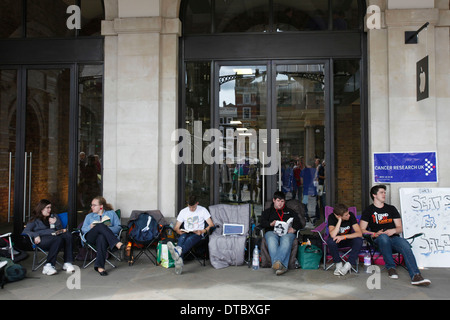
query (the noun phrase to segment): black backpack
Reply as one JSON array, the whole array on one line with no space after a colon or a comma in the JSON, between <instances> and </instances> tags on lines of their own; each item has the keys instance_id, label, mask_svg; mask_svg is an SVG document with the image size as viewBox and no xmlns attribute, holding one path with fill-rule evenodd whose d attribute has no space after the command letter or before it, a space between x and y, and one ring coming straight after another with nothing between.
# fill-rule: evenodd
<instances>
[{"instance_id":1,"label":"black backpack","mask_svg":"<svg viewBox=\"0 0 450 320\"><path fill-rule=\"evenodd\" d=\"M6 283L17 281L24 279L26 275L26 269L19 264L14 263L11 259L0 257L0 264L4 265L4 261L7 264L0 268L0 285L2 289Z\"/></svg>"}]
</instances>

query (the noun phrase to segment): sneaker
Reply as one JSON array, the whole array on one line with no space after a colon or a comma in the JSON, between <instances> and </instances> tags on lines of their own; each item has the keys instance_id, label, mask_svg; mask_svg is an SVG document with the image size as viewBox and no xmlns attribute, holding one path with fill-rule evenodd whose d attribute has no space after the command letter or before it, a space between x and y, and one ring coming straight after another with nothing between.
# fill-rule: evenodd
<instances>
[{"instance_id":1,"label":"sneaker","mask_svg":"<svg viewBox=\"0 0 450 320\"><path fill-rule=\"evenodd\" d=\"M334 275L338 276L341 275L340 270L343 266L343 263L341 262L334 264L336 265L334 273Z\"/></svg>"},{"instance_id":2,"label":"sneaker","mask_svg":"<svg viewBox=\"0 0 450 320\"><path fill-rule=\"evenodd\" d=\"M7 261L3 261L1 262L0 263L0 269L4 267L6 264L7 266Z\"/></svg>"},{"instance_id":3,"label":"sneaker","mask_svg":"<svg viewBox=\"0 0 450 320\"><path fill-rule=\"evenodd\" d=\"M72 263L67 262L63 265L62 269L66 271L66 273L73 273L75 270L74 265L73 267Z\"/></svg>"},{"instance_id":4,"label":"sneaker","mask_svg":"<svg viewBox=\"0 0 450 320\"><path fill-rule=\"evenodd\" d=\"M171 255L175 262L176 261L179 259L180 259L182 250L181 247L177 246L175 249L175 247L171 241L170 240L167 244L168 249Z\"/></svg>"},{"instance_id":5,"label":"sneaker","mask_svg":"<svg viewBox=\"0 0 450 320\"><path fill-rule=\"evenodd\" d=\"M398 275L395 268L391 268L389 269L388 270L388 274L391 279L398 279Z\"/></svg>"},{"instance_id":6,"label":"sneaker","mask_svg":"<svg viewBox=\"0 0 450 320\"><path fill-rule=\"evenodd\" d=\"M415 274L411 282L412 285L423 286L427 286L431 284L431 281L427 279L425 279L420 275L422 274Z\"/></svg>"},{"instance_id":7,"label":"sneaker","mask_svg":"<svg viewBox=\"0 0 450 320\"><path fill-rule=\"evenodd\" d=\"M276 271L281 269L282 265L280 261L278 260L274 262L272 266L272 270L273 269Z\"/></svg>"},{"instance_id":8,"label":"sneaker","mask_svg":"<svg viewBox=\"0 0 450 320\"><path fill-rule=\"evenodd\" d=\"M346 262L343 267L339 270L340 274L340 275L344 276L345 275L350 271L351 267L351 266L350 262Z\"/></svg>"},{"instance_id":9,"label":"sneaker","mask_svg":"<svg viewBox=\"0 0 450 320\"><path fill-rule=\"evenodd\" d=\"M57 272L54 266L53 266L49 263L48 263L44 265L42 273L45 275L53 275L57 273Z\"/></svg>"},{"instance_id":10,"label":"sneaker","mask_svg":"<svg viewBox=\"0 0 450 320\"><path fill-rule=\"evenodd\" d=\"M182 273L182 269L184 264L183 265L183 260L180 256L176 261L175 259L175 272L178 276L179 275Z\"/></svg>"},{"instance_id":11,"label":"sneaker","mask_svg":"<svg viewBox=\"0 0 450 320\"><path fill-rule=\"evenodd\" d=\"M278 276L283 274L287 272L289 270L285 267L284 266L284 265L280 263L280 268L277 270L276 270L275 274Z\"/></svg>"}]
</instances>

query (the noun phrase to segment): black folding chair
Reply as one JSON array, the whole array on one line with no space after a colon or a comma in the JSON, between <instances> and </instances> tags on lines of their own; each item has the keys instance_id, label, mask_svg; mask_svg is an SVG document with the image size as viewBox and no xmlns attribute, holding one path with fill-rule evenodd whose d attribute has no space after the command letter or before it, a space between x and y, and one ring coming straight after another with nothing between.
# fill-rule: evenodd
<instances>
[{"instance_id":1,"label":"black folding chair","mask_svg":"<svg viewBox=\"0 0 450 320\"><path fill-rule=\"evenodd\" d=\"M167 222L162 214L159 210L133 210L130 216L128 227L127 239L130 250L129 254L128 261L129 266L131 266L143 255L148 256L146 257L157 266L156 246L161 237L162 231L168 226ZM143 240L142 239L138 239L131 234L133 234L132 230L137 227L136 223L139 218L143 214L147 215L156 221L157 225L157 231L151 238ZM139 250L135 256L135 250Z\"/></svg>"}]
</instances>

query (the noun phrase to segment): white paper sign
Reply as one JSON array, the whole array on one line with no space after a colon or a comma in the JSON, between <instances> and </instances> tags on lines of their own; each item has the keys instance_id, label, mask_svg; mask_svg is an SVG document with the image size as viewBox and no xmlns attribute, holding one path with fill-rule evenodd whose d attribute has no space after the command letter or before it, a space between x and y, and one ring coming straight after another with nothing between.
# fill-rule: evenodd
<instances>
[{"instance_id":1,"label":"white paper sign","mask_svg":"<svg viewBox=\"0 0 450 320\"><path fill-rule=\"evenodd\" d=\"M423 235L415 239L412 245L412 249L416 258L418 267L450 267L450 188L400 188L401 211L404 237L407 238L417 233L423 233Z\"/></svg>"}]
</instances>

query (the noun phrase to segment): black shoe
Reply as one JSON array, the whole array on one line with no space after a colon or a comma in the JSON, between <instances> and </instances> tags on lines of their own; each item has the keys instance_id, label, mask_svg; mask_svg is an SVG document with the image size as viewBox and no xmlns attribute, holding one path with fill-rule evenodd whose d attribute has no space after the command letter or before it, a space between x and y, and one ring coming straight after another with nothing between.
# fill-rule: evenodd
<instances>
[{"instance_id":1,"label":"black shoe","mask_svg":"<svg viewBox=\"0 0 450 320\"><path fill-rule=\"evenodd\" d=\"M94 267L94 270L98 272L101 276L107 276L108 274L106 270L100 271L99 272L98 267Z\"/></svg>"}]
</instances>

